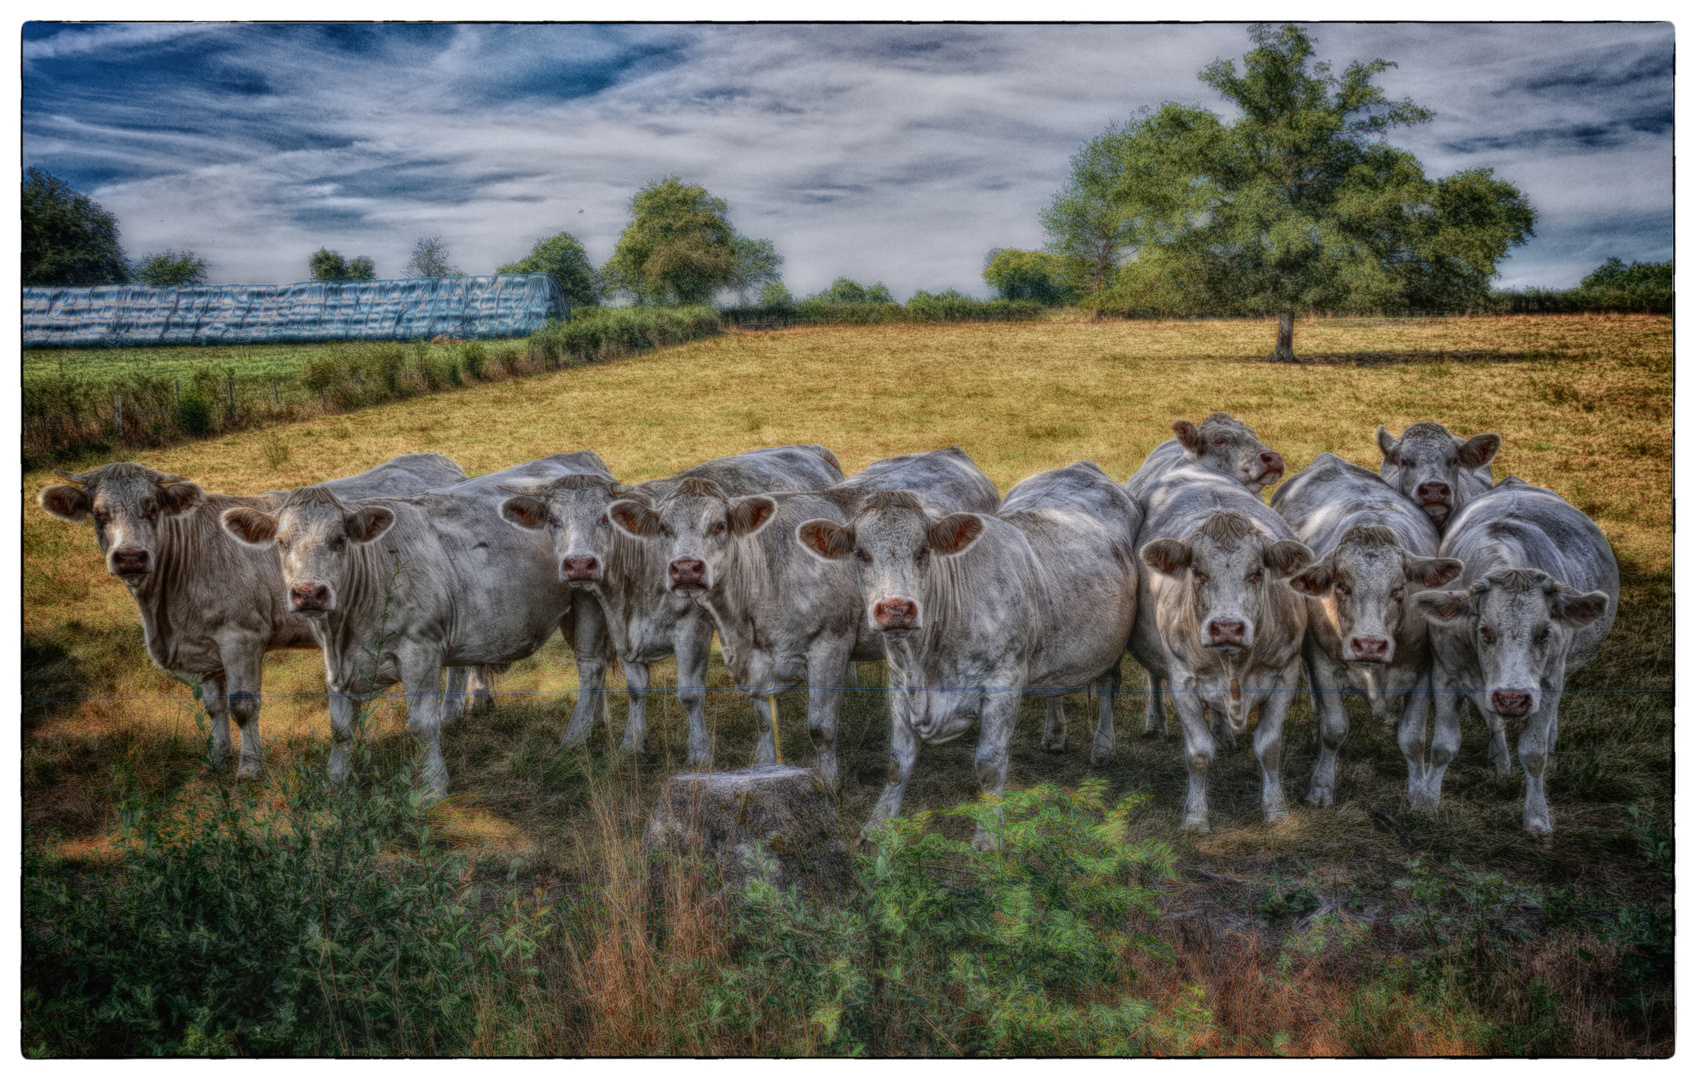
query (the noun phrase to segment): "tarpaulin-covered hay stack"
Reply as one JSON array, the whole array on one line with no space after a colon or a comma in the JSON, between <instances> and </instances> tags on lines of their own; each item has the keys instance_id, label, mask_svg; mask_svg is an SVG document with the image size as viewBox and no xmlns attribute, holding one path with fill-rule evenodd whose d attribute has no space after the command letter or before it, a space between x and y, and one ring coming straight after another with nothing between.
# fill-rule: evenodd
<instances>
[{"instance_id":1,"label":"tarpaulin-covered hay stack","mask_svg":"<svg viewBox=\"0 0 1696 1080\"><path fill-rule=\"evenodd\" d=\"M570 308L556 281L543 274L332 282L318 281L280 285L235 285L159 288L136 286L23 289L23 347L71 347L298 343L347 340L408 341L445 334L464 339L494 339L527 336L552 319L566 317Z\"/></svg>"}]
</instances>

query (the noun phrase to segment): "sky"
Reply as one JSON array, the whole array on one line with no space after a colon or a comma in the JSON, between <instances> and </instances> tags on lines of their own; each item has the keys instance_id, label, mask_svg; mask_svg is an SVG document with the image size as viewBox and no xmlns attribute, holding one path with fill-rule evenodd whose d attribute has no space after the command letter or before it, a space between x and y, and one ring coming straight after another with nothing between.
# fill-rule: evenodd
<instances>
[{"instance_id":1,"label":"sky","mask_svg":"<svg viewBox=\"0 0 1696 1080\"><path fill-rule=\"evenodd\" d=\"M738 231L775 241L790 290L805 296L840 276L886 283L899 299L920 288L988 295L980 270L990 248L1042 246L1038 213L1067 179L1070 155L1112 123L1169 100L1235 114L1196 74L1217 58L1240 58L1249 46L1245 25L453 25L33 24L23 24L22 161L65 179L116 215L128 255L187 248L207 259L212 282L285 282L305 279L308 255L320 247L375 258L378 276L400 276L415 238L440 234L460 269L487 274L562 228L576 234L598 266L611 254L637 188L674 174L726 200ZM1307 24L1322 57L1337 66L1378 56L1398 63L1378 80L1388 93L1434 109L1433 121L1391 135L1435 176L1486 165L1525 191L1539 214L1536 237L1501 264L1500 286L1569 287L1610 256L1656 262L1673 258L1673 31L1670 24L1319 24Z\"/></svg>"}]
</instances>

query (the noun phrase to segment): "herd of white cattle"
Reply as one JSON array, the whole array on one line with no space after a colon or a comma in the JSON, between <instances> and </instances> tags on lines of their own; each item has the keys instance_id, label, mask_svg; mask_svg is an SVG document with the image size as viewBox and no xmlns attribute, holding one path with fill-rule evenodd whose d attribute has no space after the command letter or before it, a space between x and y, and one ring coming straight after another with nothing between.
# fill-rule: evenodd
<instances>
[{"instance_id":1,"label":"herd of white cattle","mask_svg":"<svg viewBox=\"0 0 1696 1080\"><path fill-rule=\"evenodd\" d=\"M1376 474L1326 452L1279 488L1269 508L1257 493L1284 476L1284 460L1239 419L1217 412L1198 424L1182 421L1123 486L1087 460L1021 480L1004 497L959 447L887 458L845 477L833 452L817 444L766 448L697 465L666 479L622 485L592 450L552 456L472 479L441 454L407 454L360 475L291 491L229 497L134 463L112 463L40 490L42 509L69 522L92 519L100 552L137 602L151 659L171 674L201 684L220 761L230 753L229 717L241 726L240 775L257 773L262 656L272 648L321 648L335 740L329 770L341 777L359 702L399 682L434 795L447 791L438 733L444 720L489 702L491 673L540 649L557 627L574 653L580 690L564 743L582 744L603 711L606 662L622 663L631 703L621 750L643 749L650 663L675 655L693 766L709 765L714 749L703 714L712 634L733 677L761 717L756 762L774 761L774 694L805 685L816 768L835 786L837 717L856 660L887 659L891 732L887 785L866 827L898 813L922 742L947 742L979 726L976 773L983 792L1001 791L1021 692L1047 694L1043 748L1065 750L1063 690L1098 689L1092 764L1114 754L1113 706L1126 650L1149 672L1144 733L1164 733L1168 701L1180 720L1189 775L1184 825L1208 828L1207 774L1217 748L1252 729L1267 820L1287 814L1280 770L1284 721L1304 671L1322 744L1307 801L1329 806L1347 723L1342 694L1363 694L1376 718L1397 723L1412 807L1435 811L1469 698L1488 724L1492 766L1510 771L1505 721L1520 720L1526 830L1553 833L1544 787L1566 677L1595 655L1617 612L1620 576L1608 540L1588 517L1553 492L1513 478L1491 483L1499 436L1457 437L1435 422L1377 434L1383 460Z\"/></svg>"}]
</instances>

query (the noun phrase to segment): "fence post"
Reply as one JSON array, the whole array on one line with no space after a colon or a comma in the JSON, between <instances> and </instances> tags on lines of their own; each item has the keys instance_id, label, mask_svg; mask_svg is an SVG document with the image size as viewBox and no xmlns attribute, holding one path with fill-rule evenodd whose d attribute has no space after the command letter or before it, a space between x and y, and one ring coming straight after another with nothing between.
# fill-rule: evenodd
<instances>
[{"instance_id":1,"label":"fence post","mask_svg":"<svg viewBox=\"0 0 1696 1080\"><path fill-rule=\"evenodd\" d=\"M355 372L357 389L362 394L363 390L362 371L356 367Z\"/></svg>"},{"instance_id":2,"label":"fence post","mask_svg":"<svg viewBox=\"0 0 1696 1080\"><path fill-rule=\"evenodd\" d=\"M173 379L174 395L174 405L180 412L180 379Z\"/></svg>"},{"instance_id":3,"label":"fence post","mask_svg":"<svg viewBox=\"0 0 1696 1080\"><path fill-rule=\"evenodd\" d=\"M123 424L122 403L121 394L114 394L114 408L115 420L118 436L121 439L123 435Z\"/></svg>"},{"instance_id":4,"label":"fence post","mask_svg":"<svg viewBox=\"0 0 1696 1080\"><path fill-rule=\"evenodd\" d=\"M326 392L323 388L320 388L319 392L321 404L321 409L326 412L328 411Z\"/></svg>"},{"instance_id":5,"label":"fence post","mask_svg":"<svg viewBox=\"0 0 1696 1080\"><path fill-rule=\"evenodd\" d=\"M227 378L227 385L231 422L239 422L239 417L237 409L233 375Z\"/></svg>"},{"instance_id":6,"label":"fence post","mask_svg":"<svg viewBox=\"0 0 1696 1080\"><path fill-rule=\"evenodd\" d=\"M276 379L271 379L273 391L274 403L280 409L280 396L278 388L278 383Z\"/></svg>"}]
</instances>

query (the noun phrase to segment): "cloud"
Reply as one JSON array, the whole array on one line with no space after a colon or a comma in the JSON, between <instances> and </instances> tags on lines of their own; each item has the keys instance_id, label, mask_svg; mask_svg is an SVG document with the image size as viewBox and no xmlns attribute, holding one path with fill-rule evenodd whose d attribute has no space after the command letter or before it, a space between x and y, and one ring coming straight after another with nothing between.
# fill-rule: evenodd
<instances>
[{"instance_id":1,"label":"cloud","mask_svg":"<svg viewBox=\"0 0 1696 1080\"><path fill-rule=\"evenodd\" d=\"M70 180L118 215L129 251L194 247L222 280L283 281L304 277L307 255L321 245L376 257L379 273L398 273L417 235L443 234L458 265L485 272L562 227L576 233L598 262L609 256L638 186L678 174L727 199L740 230L775 240L792 290L815 291L840 274L887 282L897 294L954 286L981 294L984 250L1041 245L1037 212L1066 179L1069 156L1109 123L1169 99L1228 112L1195 74L1209 62L1245 51L1244 28L1230 25L910 26L113 25L76 27L31 22L24 30L24 159ZM1671 257L1671 30L1669 25L1324 25L1314 28L1322 56L1338 61L1382 55L1400 63L1382 79L1388 90L1434 108L1434 122L1395 135L1436 174L1484 165L1524 187L1542 213L1537 239L1504 264L1505 283L1569 285L1604 257Z\"/></svg>"}]
</instances>

